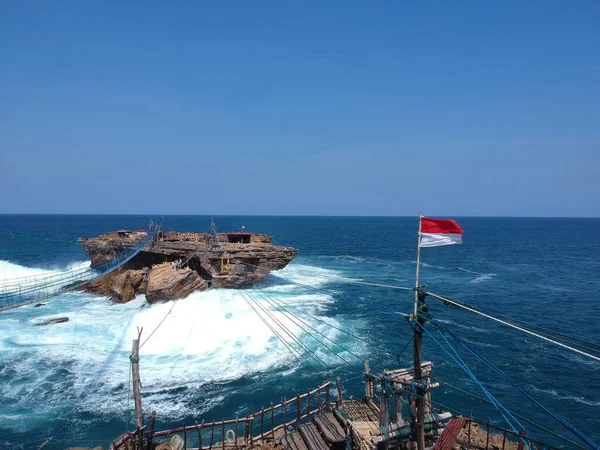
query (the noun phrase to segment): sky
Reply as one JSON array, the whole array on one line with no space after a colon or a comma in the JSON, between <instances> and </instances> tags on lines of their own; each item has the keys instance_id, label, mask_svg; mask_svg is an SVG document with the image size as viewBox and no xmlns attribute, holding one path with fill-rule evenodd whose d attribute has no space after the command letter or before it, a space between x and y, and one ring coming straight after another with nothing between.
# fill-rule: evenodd
<instances>
[{"instance_id":1,"label":"sky","mask_svg":"<svg viewBox=\"0 0 600 450\"><path fill-rule=\"evenodd\" d=\"M0 213L396 215L465 216L600 216L600 1L409 2L321 1L290 2L28 1L1 0L0 13Z\"/></svg>"}]
</instances>

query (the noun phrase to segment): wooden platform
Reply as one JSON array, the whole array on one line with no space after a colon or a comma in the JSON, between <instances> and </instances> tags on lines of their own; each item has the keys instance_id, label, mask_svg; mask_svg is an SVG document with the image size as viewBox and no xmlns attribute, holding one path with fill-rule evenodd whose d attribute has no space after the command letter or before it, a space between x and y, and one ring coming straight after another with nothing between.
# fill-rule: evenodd
<instances>
[{"instance_id":1,"label":"wooden platform","mask_svg":"<svg viewBox=\"0 0 600 450\"><path fill-rule=\"evenodd\" d=\"M350 400L344 401L341 409L345 412L349 419L353 421L375 422L379 423L379 412L377 406L372 401L358 400Z\"/></svg>"}]
</instances>

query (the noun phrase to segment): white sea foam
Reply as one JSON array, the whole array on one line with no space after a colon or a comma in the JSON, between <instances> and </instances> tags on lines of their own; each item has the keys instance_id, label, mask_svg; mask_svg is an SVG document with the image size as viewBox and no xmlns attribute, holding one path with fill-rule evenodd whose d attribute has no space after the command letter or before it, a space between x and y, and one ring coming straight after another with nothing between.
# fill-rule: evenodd
<instances>
[{"instance_id":1,"label":"white sea foam","mask_svg":"<svg viewBox=\"0 0 600 450\"><path fill-rule=\"evenodd\" d=\"M21 408L37 408L38 415L53 416L56 409L77 407L85 411L95 411L111 417L129 412L128 398L131 342L137 334L137 328L143 328L141 354L144 402L156 409L166 418L178 418L188 414L201 414L221 399L213 396L211 402L198 400L198 390L208 383L223 383L244 377L284 372L291 374L300 364L252 308L251 303L271 326L277 319L291 333L297 336L331 368L343 362L306 333L314 331L300 322L292 320L281 308L287 304L307 313L299 316L313 328L334 341L344 344L346 337L334 327L343 327L336 319L325 317L323 312L334 300L330 295L308 291L296 286L293 291L286 282L275 282L264 289L271 297L261 291L215 290L193 293L183 300L148 305L142 295L127 304L112 304L108 299L83 293L69 293L48 300L43 308L24 307L12 310L0 316L0 350L4 369L0 376L12 378L15 390L7 383L0 384L0 397L7 400L8 408L0 407L0 415L15 414L14 402L18 400ZM341 272L309 266L290 266L273 276L314 285L315 276L331 279L343 279ZM69 322L34 328L33 322L60 316L69 316ZM279 333L317 370L321 370L291 338L278 329ZM19 268L20 275L28 276L41 269ZM366 351L353 341L352 348L354 352ZM257 304L270 312L269 317Z\"/></svg>"},{"instance_id":2,"label":"white sea foam","mask_svg":"<svg viewBox=\"0 0 600 450\"><path fill-rule=\"evenodd\" d=\"M493 273L489 273L487 274L483 274L476 277L471 280L470 282L476 284L483 283L493 278L493 277L497 275Z\"/></svg>"},{"instance_id":3,"label":"white sea foam","mask_svg":"<svg viewBox=\"0 0 600 450\"><path fill-rule=\"evenodd\" d=\"M56 291L78 278L72 278L84 275L90 266L90 261L80 262L74 262L63 268L56 268L50 269L26 267L6 261L0 261L0 294L11 294L21 292L34 291L42 288L45 294Z\"/></svg>"},{"instance_id":4,"label":"white sea foam","mask_svg":"<svg viewBox=\"0 0 600 450\"><path fill-rule=\"evenodd\" d=\"M73 262L64 268L54 268L50 269L29 267L19 265L9 262L11 261L0 260L0 286L17 281L21 279L31 280L33 276L43 278L49 276L58 275L73 270L87 269L90 265L90 261L79 261Z\"/></svg>"},{"instance_id":5,"label":"white sea foam","mask_svg":"<svg viewBox=\"0 0 600 450\"><path fill-rule=\"evenodd\" d=\"M534 391L543 393L562 400L571 400L583 404L590 406L600 406L600 401L595 401L587 399L587 398L569 395L563 395L559 394L556 390L552 389L541 389L531 385L529 388Z\"/></svg>"},{"instance_id":6,"label":"white sea foam","mask_svg":"<svg viewBox=\"0 0 600 450\"><path fill-rule=\"evenodd\" d=\"M274 276L291 281L289 282L314 287L320 287L332 283L347 281L355 281L355 279L346 277L338 270L322 268L318 267L298 264L291 264L281 270L272 272Z\"/></svg>"}]
</instances>

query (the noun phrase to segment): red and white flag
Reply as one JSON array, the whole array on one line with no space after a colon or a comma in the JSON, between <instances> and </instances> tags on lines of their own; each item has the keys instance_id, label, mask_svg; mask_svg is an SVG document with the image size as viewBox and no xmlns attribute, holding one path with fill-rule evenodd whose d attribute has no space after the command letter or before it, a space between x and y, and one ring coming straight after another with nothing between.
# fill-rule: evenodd
<instances>
[{"instance_id":1,"label":"red and white flag","mask_svg":"<svg viewBox=\"0 0 600 450\"><path fill-rule=\"evenodd\" d=\"M462 244L462 236L464 232L462 228L454 220L440 219L433 219L421 217L421 230L419 246L422 247L432 247L457 244Z\"/></svg>"}]
</instances>

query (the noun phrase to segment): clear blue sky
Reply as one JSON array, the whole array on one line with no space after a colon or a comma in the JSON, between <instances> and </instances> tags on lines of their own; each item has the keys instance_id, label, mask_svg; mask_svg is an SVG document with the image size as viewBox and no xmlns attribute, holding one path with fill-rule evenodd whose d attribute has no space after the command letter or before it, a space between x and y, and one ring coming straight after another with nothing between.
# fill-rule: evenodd
<instances>
[{"instance_id":1,"label":"clear blue sky","mask_svg":"<svg viewBox=\"0 0 600 450\"><path fill-rule=\"evenodd\" d=\"M337 215L435 215L600 216L600 1L551 1L393 2L179 2L0 1L0 213L316 214Z\"/></svg>"}]
</instances>

